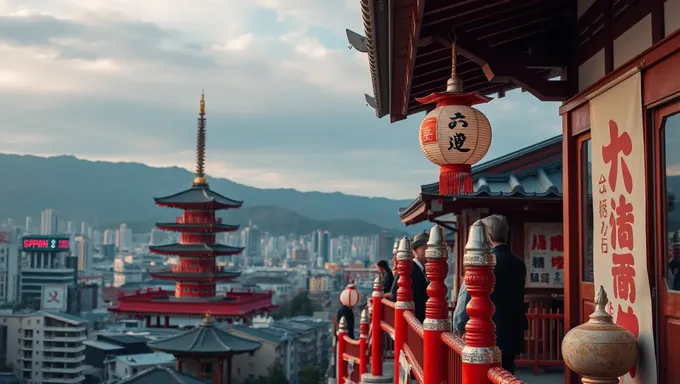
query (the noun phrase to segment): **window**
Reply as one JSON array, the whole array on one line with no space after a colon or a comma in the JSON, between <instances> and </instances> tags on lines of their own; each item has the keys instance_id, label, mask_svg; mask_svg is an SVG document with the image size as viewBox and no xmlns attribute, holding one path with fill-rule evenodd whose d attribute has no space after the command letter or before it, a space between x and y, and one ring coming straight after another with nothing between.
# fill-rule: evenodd
<instances>
[{"instance_id":1,"label":"window","mask_svg":"<svg viewBox=\"0 0 680 384\"><path fill-rule=\"evenodd\" d=\"M680 194L680 153L678 149L680 145L680 114L676 114L666 118L662 129L664 152L663 156L665 164L665 200L662 206L662 211L666 216L666 230L668 243L666 248L665 266L664 270L668 281L668 285L670 289L680 291L680 204L677 200Z\"/></svg>"},{"instance_id":2,"label":"window","mask_svg":"<svg viewBox=\"0 0 680 384\"><path fill-rule=\"evenodd\" d=\"M581 181L582 221L582 281L587 282L594 282L593 257L593 227L594 223L592 193L592 142L590 138L582 142L581 151Z\"/></svg>"}]
</instances>

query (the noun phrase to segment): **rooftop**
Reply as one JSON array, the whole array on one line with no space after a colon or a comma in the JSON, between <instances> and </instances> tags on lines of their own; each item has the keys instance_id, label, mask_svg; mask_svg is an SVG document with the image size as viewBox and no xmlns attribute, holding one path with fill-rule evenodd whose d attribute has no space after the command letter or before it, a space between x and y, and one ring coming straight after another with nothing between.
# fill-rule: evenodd
<instances>
[{"instance_id":1,"label":"rooftop","mask_svg":"<svg viewBox=\"0 0 680 384\"><path fill-rule=\"evenodd\" d=\"M123 350L124 348L118 345L113 344L101 341L90 340L86 340L82 342L84 345L92 347L100 350L107 351L119 350Z\"/></svg>"},{"instance_id":2,"label":"rooftop","mask_svg":"<svg viewBox=\"0 0 680 384\"><path fill-rule=\"evenodd\" d=\"M177 335L148 342L148 346L154 350L159 351L177 354L237 354L253 352L261 347L260 343L233 335L225 330L216 327L214 319L210 314L202 320L201 325L195 328Z\"/></svg>"},{"instance_id":3,"label":"rooftop","mask_svg":"<svg viewBox=\"0 0 680 384\"><path fill-rule=\"evenodd\" d=\"M227 332L238 332L247 335L256 339L274 344L279 344L291 338L286 332L270 328L255 328L243 325L231 325L226 328Z\"/></svg>"},{"instance_id":4,"label":"rooftop","mask_svg":"<svg viewBox=\"0 0 680 384\"><path fill-rule=\"evenodd\" d=\"M90 322L89 320L85 318L60 311L47 311L43 311L46 315L54 318L60 320L65 321L74 325L84 325Z\"/></svg>"},{"instance_id":5,"label":"rooftop","mask_svg":"<svg viewBox=\"0 0 680 384\"><path fill-rule=\"evenodd\" d=\"M135 375L121 381L119 384L156 384L160 383L167 384L206 384L210 382L201 380L194 377L177 371L171 368L158 366L141 372Z\"/></svg>"},{"instance_id":6,"label":"rooftop","mask_svg":"<svg viewBox=\"0 0 680 384\"><path fill-rule=\"evenodd\" d=\"M221 209L240 208L243 202L231 199L211 190L206 183L202 185L195 185L188 189L178 193L164 197L154 198L154 200L158 205L176 208L181 208L194 205L208 205L215 209Z\"/></svg>"},{"instance_id":7,"label":"rooftop","mask_svg":"<svg viewBox=\"0 0 680 384\"><path fill-rule=\"evenodd\" d=\"M133 366L141 366L158 365L162 365L172 363L177 359L171 354L160 352L153 352L155 353L150 353L127 355L117 356L116 359L128 365Z\"/></svg>"},{"instance_id":8,"label":"rooftop","mask_svg":"<svg viewBox=\"0 0 680 384\"><path fill-rule=\"evenodd\" d=\"M185 244L176 243L157 246L150 246L149 249L151 252L163 254L189 254L187 253L200 254L227 255L234 255L243 251L244 247L236 247L219 244Z\"/></svg>"}]
</instances>

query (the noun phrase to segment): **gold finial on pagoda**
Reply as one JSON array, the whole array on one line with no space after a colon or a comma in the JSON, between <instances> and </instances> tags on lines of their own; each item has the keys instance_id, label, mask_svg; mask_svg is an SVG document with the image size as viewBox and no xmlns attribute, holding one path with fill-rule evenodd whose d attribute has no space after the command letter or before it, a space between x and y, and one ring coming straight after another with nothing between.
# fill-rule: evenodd
<instances>
[{"instance_id":1,"label":"gold finial on pagoda","mask_svg":"<svg viewBox=\"0 0 680 384\"><path fill-rule=\"evenodd\" d=\"M203 316L203 318L200 324L200 326L205 327L209 327L214 326L215 322L215 320L211 313L212 312L208 310Z\"/></svg>"},{"instance_id":2,"label":"gold finial on pagoda","mask_svg":"<svg viewBox=\"0 0 680 384\"><path fill-rule=\"evenodd\" d=\"M203 90L200 103L200 115L198 120L197 149L196 157L197 161L196 170L196 176L193 182L194 186L204 186L208 184L207 179L206 181L204 170L206 146L206 129L205 108L205 100L204 93Z\"/></svg>"},{"instance_id":3,"label":"gold finial on pagoda","mask_svg":"<svg viewBox=\"0 0 680 384\"><path fill-rule=\"evenodd\" d=\"M200 112L201 114L205 114L205 104L204 91L202 91L202 94L200 104Z\"/></svg>"}]
</instances>

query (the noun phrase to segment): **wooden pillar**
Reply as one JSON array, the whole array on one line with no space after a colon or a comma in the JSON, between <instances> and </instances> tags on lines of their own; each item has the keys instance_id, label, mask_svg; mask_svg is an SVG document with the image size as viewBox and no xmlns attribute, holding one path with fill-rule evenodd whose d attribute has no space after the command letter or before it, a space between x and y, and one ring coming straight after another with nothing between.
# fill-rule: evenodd
<instances>
[{"instance_id":1,"label":"wooden pillar","mask_svg":"<svg viewBox=\"0 0 680 384\"><path fill-rule=\"evenodd\" d=\"M372 297L371 340L371 375L376 377L383 375L383 348L382 344L383 340L383 334L380 323L383 316L383 307L382 300L384 292L382 275L378 274L374 281Z\"/></svg>"},{"instance_id":2,"label":"wooden pillar","mask_svg":"<svg viewBox=\"0 0 680 384\"><path fill-rule=\"evenodd\" d=\"M159 315L157 316L156 317L156 327L159 328L161 327L161 316Z\"/></svg>"},{"instance_id":3,"label":"wooden pillar","mask_svg":"<svg viewBox=\"0 0 680 384\"><path fill-rule=\"evenodd\" d=\"M232 360L233 356L231 355L230 354L227 358L227 384L232 384Z\"/></svg>"},{"instance_id":4,"label":"wooden pillar","mask_svg":"<svg viewBox=\"0 0 680 384\"><path fill-rule=\"evenodd\" d=\"M195 377L201 380L203 380L202 373L203 373L202 366L202 362L198 360L195 360L196 366L195 365L195 370L196 372Z\"/></svg>"},{"instance_id":5,"label":"wooden pillar","mask_svg":"<svg viewBox=\"0 0 680 384\"><path fill-rule=\"evenodd\" d=\"M170 327L169 322L169 316L165 316L164 319L164 328L168 328Z\"/></svg>"},{"instance_id":6,"label":"wooden pillar","mask_svg":"<svg viewBox=\"0 0 680 384\"><path fill-rule=\"evenodd\" d=\"M360 321L360 362L359 367L360 375L362 376L368 372L368 334L369 328L368 309L364 308L362 311Z\"/></svg>"},{"instance_id":7,"label":"wooden pillar","mask_svg":"<svg viewBox=\"0 0 680 384\"><path fill-rule=\"evenodd\" d=\"M405 237L400 240L397 257L399 275L397 295L395 306L395 322L394 357L395 361L394 368L394 375L395 381L399 376L400 365L395 363L399 361L401 351L406 340L408 324L405 319L404 312L408 310L413 311L414 306L413 299L411 276L413 265L411 245L408 238Z\"/></svg>"},{"instance_id":8,"label":"wooden pillar","mask_svg":"<svg viewBox=\"0 0 680 384\"><path fill-rule=\"evenodd\" d=\"M461 354L463 378L462 384L490 384L487 373L490 368L500 366L501 358L501 352L496 345L495 325L491 319L496 309L491 301L490 296L494 288L495 280L493 269L496 263L495 255L491 251L491 246L485 226L479 219L470 228L463 261L465 269L465 283L471 299L466 308L469 319L465 328L465 346Z\"/></svg>"},{"instance_id":9,"label":"wooden pillar","mask_svg":"<svg viewBox=\"0 0 680 384\"><path fill-rule=\"evenodd\" d=\"M213 384L223 384L223 365L224 360L222 358L218 358L216 362L213 363Z\"/></svg>"},{"instance_id":10,"label":"wooden pillar","mask_svg":"<svg viewBox=\"0 0 680 384\"><path fill-rule=\"evenodd\" d=\"M176 362L176 370L181 373L183 372L183 361L179 359Z\"/></svg>"},{"instance_id":11,"label":"wooden pillar","mask_svg":"<svg viewBox=\"0 0 680 384\"><path fill-rule=\"evenodd\" d=\"M149 315L147 316L145 316L146 329L147 328L151 328L151 316Z\"/></svg>"},{"instance_id":12,"label":"wooden pillar","mask_svg":"<svg viewBox=\"0 0 680 384\"><path fill-rule=\"evenodd\" d=\"M336 365L337 372L336 373L336 384L344 384L345 382L344 378L347 374L347 363L343 357L346 351L346 342L343 337L347 334L347 326L346 321L343 316L339 321L337 334Z\"/></svg>"},{"instance_id":13,"label":"wooden pillar","mask_svg":"<svg viewBox=\"0 0 680 384\"><path fill-rule=\"evenodd\" d=\"M445 346L441 338L442 332L451 332L451 324L448 318L448 304L446 299L447 289L444 281L448 273L448 253L444 230L441 226L435 225L431 231L425 255L427 260L425 270L427 277L430 282L427 288L429 298L425 305L426 317L423 323L423 347L424 353L423 362L424 384L439 384L446 381L446 364L442 364L441 358L446 354Z\"/></svg>"}]
</instances>

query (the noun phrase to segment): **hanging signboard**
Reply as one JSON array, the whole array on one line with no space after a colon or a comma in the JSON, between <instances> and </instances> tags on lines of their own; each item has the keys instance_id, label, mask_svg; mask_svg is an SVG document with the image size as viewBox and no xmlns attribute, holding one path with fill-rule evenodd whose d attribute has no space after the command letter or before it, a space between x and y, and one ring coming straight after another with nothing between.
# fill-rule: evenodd
<instances>
[{"instance_id":1,"label":"hanging signboard","mask_svg":"<svg viewBox=\"0 0 680 384\"><path fill-rule=\"evenodd\" d=\"M564 250L563 229L561 223L525 223L524 232L524 242L525 246L524 259L527 271L526 282L526 287L563 288L564 258Z\"/></svg>"},{"instance_id":2,"label":"hanging signboard","mask_svg":"<svg viewBox=\"0 0 680 384\"><path fill-rule=\"evenodd\" d=\"M622 378L622 383L657 383L653 323L653 309L648 275L646 242L649 229L646 222L646 191L648 187L645 175L645 167L641 81L641 73L635 70L614 81L612 85L594 95L589 95L592 148L592 182L594 222L593 228L594 262L594 287L603 286L610 300L607 309L616 323L628 329L638 338L641 358L635 368Z\"/></svg>"}]
</instances>

